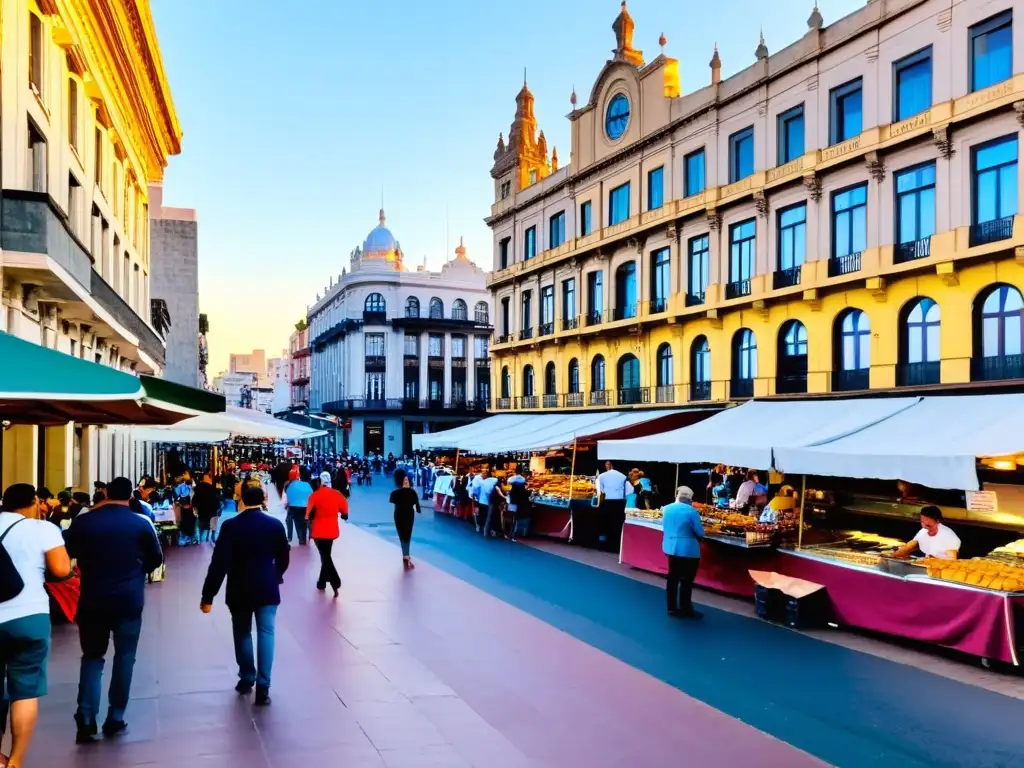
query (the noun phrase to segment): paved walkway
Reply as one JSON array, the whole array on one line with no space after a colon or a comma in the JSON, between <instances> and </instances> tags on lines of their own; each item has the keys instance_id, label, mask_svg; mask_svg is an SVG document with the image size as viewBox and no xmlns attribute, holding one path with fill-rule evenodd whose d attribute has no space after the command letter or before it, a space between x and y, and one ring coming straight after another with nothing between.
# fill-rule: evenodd
<instances>
[{"instance_id":1,"label":"paved walkway","mask_svg":"<svg viewBox=\"0 0 1024 768\"><path fill-rule=\"evenodd\" d=\"M417 521L414 551L419 568L403 573L386 502L387 487L354 490L353 525L346 526L335 555L344 583L337 601L314 590L318 558L314 549L295 547L279 616L272 707L258 711L232 693L235 676L228 613L220 601L208 617L197 608L209 549L171 550L167 582L150 587L128 721L131 733L114 743L74 747L72 716L77 685L78 646L73 628L56 630L47 696L28 768L42 767L315 766L475 766L479 768L543 767L780 766L795 768L818 765L1011 766L1024 754L1024 702L716 609L699 625L665 618L661 588L539 550L480 538L459 522L426 514Z\"/></svg>"}]
</instances>

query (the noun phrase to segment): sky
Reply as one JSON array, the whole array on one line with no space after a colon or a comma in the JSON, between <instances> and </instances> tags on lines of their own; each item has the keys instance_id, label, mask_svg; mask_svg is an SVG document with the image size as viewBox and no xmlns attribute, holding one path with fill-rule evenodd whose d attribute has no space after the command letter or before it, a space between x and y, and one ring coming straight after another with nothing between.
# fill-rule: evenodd
<instances>
[{"instance_id":1,"label":"sky","mask_svg":"<svg viewBox=\"0 0 1024 768\"><path fill-rule=\"evenodd\" d=\"M569 157L569 97L574 88L583 103L615 44L611 25L620 10L618 0L523 0L515 4L459 0L364 0L150 0L167 76L184 135L181 154L170 159L164 181L164 205L198 209L201 311L209 316L210 377L226 368L229 353L265 349L270 357L286 347L293 326L376 224L383 195L388 227L400 242L408 264L440 268L463 236L469 257L488 270L492 262L490 232L483 220L494 198L490 169L499 132L508 133L525 67L540 127L565 164ZM717 0L711 4L670 0L629 0L629 11L635 22L634 44L650 61L659 53L659 34L667 36L666 55L679 59L683 93L705 86L711 77L708 64L717 41L725 77L753 63L760 28L772 53L805 35L814 0ZM865 0L819 0L826 26L864 4Z\"/></svg>"}]
</instances>

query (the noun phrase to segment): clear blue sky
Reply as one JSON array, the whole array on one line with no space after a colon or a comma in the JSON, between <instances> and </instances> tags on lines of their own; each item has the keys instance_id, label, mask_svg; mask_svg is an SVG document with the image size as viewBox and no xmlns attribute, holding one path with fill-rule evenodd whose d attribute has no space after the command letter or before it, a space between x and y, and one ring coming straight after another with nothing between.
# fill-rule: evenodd
<instances>
[{"instance_id":1,"label":"clear blue sky","mask_svg":"<svg viewBox=\"0 0 1024 768\"><path fill-rule=\"evenodd\" d=\"M489 172L498 132L507 134L525 65L540 126L567 163L569 97L574 85L582 102L615 44L611 25L619 10L618 0L556 0L503 4L473 0L358 2L348 0L150 0L164 60L184 134L182 155L172 158L165 179L165 204L199 209L201 307L210 317L211 376L226 367L228 353L263 348L271 355L285 346L292 326L375 224L383 186L389 227L401 243L408 261L438 268L464 235L469 257L490 269L490 234L483 220L494 195ZM753 62L760 26L772 53L804 35L814 0L720 0L705 4L672 0L631 0L628 7L636 25L634 44L649 60L657 56L659 34L667 36L666 54L679 59L684 93L707 84L713 45L717 40L725 77ZM826 25L864 4L864 0L820 0Z\"/></svg>"}]
</instances>

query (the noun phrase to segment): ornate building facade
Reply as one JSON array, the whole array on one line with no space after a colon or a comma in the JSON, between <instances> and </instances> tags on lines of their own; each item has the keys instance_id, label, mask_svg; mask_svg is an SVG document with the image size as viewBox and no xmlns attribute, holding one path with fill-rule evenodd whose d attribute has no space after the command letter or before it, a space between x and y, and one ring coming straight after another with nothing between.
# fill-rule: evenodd
<instances>
[{"instance_id":1,"label":"ornate building facade","mask_svg":"<svg viewBox=\"0 0 1024 768\"><path fill-rule=\"evenodd\" d=\"M571 94L569 166L542 157L531 92L521 90L508 145L501 136L492 169L495 199L487 220L494 236L494 270L489 279L496 315L494 358L497 409L640 407L782 395L1001 382L1024 380L1024 219L1018 214L1022 184L1017 162L1024 123L1024 21L1014 0L875 0L827 27L815 6L803 37L774 55L761 39L749 66L724 80L717 48L711 58L709 83L683 94L676 61L663 52L648 61L634 45L634 23L624 2L614 25L615 49L583 101Z\"/></svg>"},{"instance_id":2,"label":"ornate building facade","mask_svg":"<svg viewBox=\"0 0 1024 768\"><path fill-rule=\"evenodd\" d=\"M166 307L161 305L154 320L150 297L149 185L161 183L168 157L180 152L181 131L168 85L147 0L1 0L0 9L0 105L2 213L0 220L0 282L3 288L0 330L90 361L141 373L163 373L165 342L154 326L166 329ZM71 486L89 489L92 480L123 473L137 476L145 465L144 446L97 427L70 424L58 427L14 426L3 433L3 482L26 481L56 489Z\"/></svg>"},{"instance_id":3,"label":"ornate building facade","mask_svg":"<svg viewBox=\"0 0 1024 768\"><path fill-rule=\"evenodd\" d=\"M402 248L387 227L383 209L378 224L351 255L350 264L308 310L310 359L309 368L309 411L337 415L346 427L344 447L355 453L411 453L411 435L464 424L484 414L490 401L489 341L492 328L490 298L485 285L485 273L469 260L462 244L438 272L406 269Z\"/></svg>"}]
</instances>

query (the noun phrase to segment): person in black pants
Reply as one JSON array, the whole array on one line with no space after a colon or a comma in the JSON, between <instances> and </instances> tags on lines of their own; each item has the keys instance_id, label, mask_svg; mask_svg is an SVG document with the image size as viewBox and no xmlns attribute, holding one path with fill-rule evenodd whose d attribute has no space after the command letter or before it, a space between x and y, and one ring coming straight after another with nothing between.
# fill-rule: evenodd
<instances>
[{"instance_id":1,"label":"person in black pants","mask_svg":"<svg viewBox=\"0 0 1024 768\"><path fill-rule=\"evenodd\" d=\"M693 584L699 568L701 541L704 537L704 531L698 512L692 505L693 491L684 485L676 490L676 502L665 506L663 512L663 552L668 556L669 566L667 589L667 605L669 616L698 619L703 615L694 609L691 601Z\"/></svg>"},{"instance_id":2,"label":"person in black pants","mask_svg":"<svg viewBox=\"0 0 1024 768\"><path fill-rule=\"evenodd\" d=\"M401 547L403 559L403 566L407 571L415 567L410 555L410 547L415 515L421 512L419 497L415 489L411 487L411 480L404 469L399 469L394 472L394 480L396 488L391 494L389 500L394 506L394 521Z\"/></svg>"}]
</instances>

